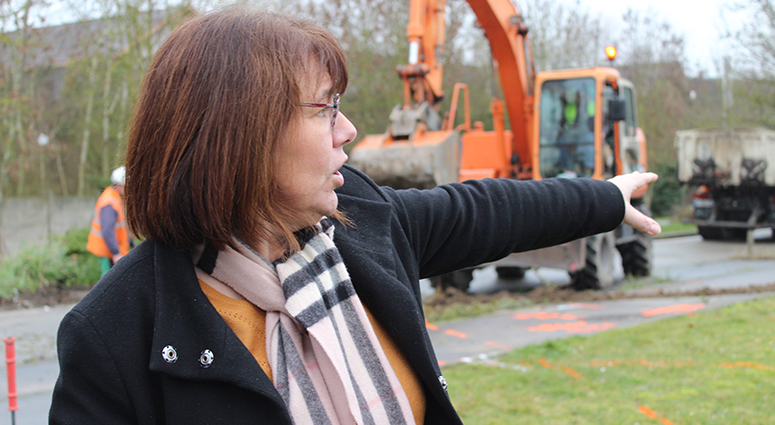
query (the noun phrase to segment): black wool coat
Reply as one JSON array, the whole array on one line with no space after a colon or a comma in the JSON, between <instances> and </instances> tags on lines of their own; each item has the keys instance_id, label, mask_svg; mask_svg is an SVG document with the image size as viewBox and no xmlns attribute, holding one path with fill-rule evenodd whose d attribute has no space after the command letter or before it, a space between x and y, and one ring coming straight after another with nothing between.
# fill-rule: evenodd
<instances>
[{"instance_id":1,"label":"black wool coat","mask_svg":"<svg viewBox=\"0 0 775 425\"><path fill-rule=\"evenodd\" d=\"M290 416L278 392L249 352L200 290L189 253L160 242L144 242L120 261L61 322L57 341L60 370L50 410L50 424L291 424ZM419 279L494 260L513 252L535 249L614 229L624 218L624 200L618 189L611 183L585 179L524 182L502 179L448 185L426 191L382 189L361 173L347 166L342 169L346 184L337 190L340 207L354 224L346 228L337 223L335 239L359 297L397 343L423 384L427 403L425 424L461 424L451 403L424 324Z\"/></svg>"}]
</instances>

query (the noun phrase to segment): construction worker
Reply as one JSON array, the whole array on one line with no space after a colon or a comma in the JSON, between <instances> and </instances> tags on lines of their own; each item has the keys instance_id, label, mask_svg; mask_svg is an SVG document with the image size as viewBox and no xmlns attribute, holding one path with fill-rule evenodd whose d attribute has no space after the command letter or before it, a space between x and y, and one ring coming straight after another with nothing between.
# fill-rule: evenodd
<instances>
[{"instance_id":1,"label":"construction worker","mask_svg":"<svg viewBox=\"0 0 775 425\"><path fill-rule=\"evenodd\" d=\"M125 167L121 166L113 171L111 175L112 186L108 186L97 200L86 250L99 257L101 269L103 275L122 257L128 253L130 248L130 243L125 220L122 198L124 192L125 174Z\"/></svg>"}]
</instances>

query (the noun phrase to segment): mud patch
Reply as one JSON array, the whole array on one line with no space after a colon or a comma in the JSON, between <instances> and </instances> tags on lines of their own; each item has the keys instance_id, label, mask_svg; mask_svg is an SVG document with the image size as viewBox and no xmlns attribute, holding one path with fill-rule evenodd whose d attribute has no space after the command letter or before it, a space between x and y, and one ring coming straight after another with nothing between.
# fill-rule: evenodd
<instances>
[{"instance_id":1,"label":"mud patch","mask_svg":"<svg viewBox=\"0 0 775 425\"><path fill-rule=\"evenodd\" d=\"M689 296L702 296L749 293L775 292L775 282L765 285L716 290L705 288L698 290L681 292L667 291L656 291L648 294L638 293L628 293L621 291L578 291L569 286L539 286L527 292L512 292L504 291L494 294L468 294L454 288L448 288L442 293L438 293L424 301L427 306L440 307L455 305L464 305L474 303L484 303L491 302L500 298L507 297L530 301L537 304L552 303L587 302L603 301L623 299Z\"/></svg>"},{"instance_id":2,"label":"mud patch","mask_svg":"<svg viewBox=\"0 0 775 425\"><path fill-rule=\"evenodd\" d=\"M8 310L32 308L47 306L52 306L62 304L71 304L80 301L88 292L89 288L73 288L51 287L34 292L23 291L10 300L0 299L0 310Z\"/></svg>"}]
</instances>

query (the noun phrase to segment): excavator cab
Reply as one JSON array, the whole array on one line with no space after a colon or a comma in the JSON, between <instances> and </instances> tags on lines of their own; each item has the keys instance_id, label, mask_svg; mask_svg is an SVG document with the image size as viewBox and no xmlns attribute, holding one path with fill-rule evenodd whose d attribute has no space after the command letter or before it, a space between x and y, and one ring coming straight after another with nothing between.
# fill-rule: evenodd
<instances>
[{"instance_id":1,"label":"excavator cab","mask_svg":"<svg viewBox=\"0 0 775 425\"><path fill-rule=\"evenodd\" d=\"M594 123L596 101L594 95L595 80L591 78L546 81L542 87L540 102L540 126L539 152L540 170L542 178L557 177L592 177L595 168Z\"/></svg>"},{"instance_id":2,"label":"excavator cab","mask_svg":"<svg viewBox=\"0 0 775 425\"><path fill-rule=\"evenodd\" d=\"M534 150L536 159L533 165L535 178L559 177L563 178L590 177L600 179L612 177L617 174L645 170L645 137L638 131L635 106L635 92L631 83L620 77L618 72L611 68L598 67L596 68L543 72L538 75L534 111Z\"/></svg>"},{"instance_id":3,"label":"excavator cab","mask_svg":"<svg viewBox=\"0 0 775 425\"><path fill-rule=\"evenodd\" d=\"M443 183L488 178L530 179L587 177L602 179L637 170L646 171L645 137L637 125L634 88L615 68L603 67L535 72L526 23L519 8L511 0L467 0L488 40L493 58L493 74L499 81L499 90L490 103L492 129L487 131L481 123L471 123L467 85L460 83L455 85L449 112L441 111L443 63L436 57L444 48L446 0L411 0L410 21L407 28L409 47L409 63L396 68L403 83L403 102L394 109L386 133L366 136L350 153L350 163L367 173L379 184L402 188L430 188ZM541 250L513 254L495 263L499 277L519 277L530 267L565 268L571 275L572 284L578 288L606 288L613 284L614 250L619 249L625 274L644 276L651 272L651 242L649 237L627 226L621 226L617 230ZM468 269L437 277L438 286L467 290L473 271ZM633 194L631 203L645 211L642 197L646 187ZM463 124L455 125L459 106L463 113Z\"/></svg>"}]
</instances>

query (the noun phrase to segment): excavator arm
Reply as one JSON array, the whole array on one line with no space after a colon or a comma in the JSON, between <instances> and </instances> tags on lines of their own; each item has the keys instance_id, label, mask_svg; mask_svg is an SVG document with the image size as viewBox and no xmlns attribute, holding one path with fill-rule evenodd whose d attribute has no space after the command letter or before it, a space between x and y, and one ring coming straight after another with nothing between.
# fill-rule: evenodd
<instances>
[{"instance_id":1,"label":"excavator arm","mask_svg":"<svg viewBox=\"0 0 775 425\"><path fill-rule=\"evenodd\" d=\"M522 158L528 159L528 128L531 124L533 83L535 78L526 27L521 11L508 0L468 0L490 44L494 65L498 71L507 112L513 129L515 150ZM445 32L445 0L412 0L407 31L409 42L409 63L398 67L398 72L403 81L404 93L402 110L418 109L424 101L437 113L444 94L442 89L443 77L443 66L440 56L443 52Z\"/></svg>"},{"instance_id":2,"label":"excavator arm","mask_svg":"<svg viewBox=\"0 0 775 425\"><path fill-rule=\"evenodd\" d=\"M442 84L443 64L439 57L443 53L445 33L445 8L446 0L415 0L411 2L410 18L407 30L409 42L409 63L398 67L398 72L404 83L404 102L403 107L407 109L412 108L424 101L438 109L438 104L443 98Z\"/></svg>"},{"instance_id":3,"label":"excavator arm","mask_svg":"<svg viewBox=\"0 0 775 425\"><path fill-rule=\"evenodd\" d=\"M535 76L532 53L527 35L528 31L521 10L509 0L467 0L473 11L489 42L493 58L493 66L497 69L503 96L512 131L512 153L519 155L519 163L528 164L531 159L529 136L532 127L533 105L533 95Z\"/></svg>"},{"instance_id":4,"label":"excavator arm","mask_svg":"<svg viewBox=\"0 0 775 425\"><path fill-rule=\"evenodd\" d=\"M491 106L495 130L486 133L480 125L473 129L468 121L462 127L464 134L454 128L454 112L442 119L439 112L443 97L443 65L441 59L444 49L446 0L412 0L407 31L410 46L408 64L396 67L403 82L403 102L391 111L389 130L383 135L368 135L353 151L350 162L372 176L378 183L403 187L428 187L468 178L497 177L530 178L531 146L528 140L531 133L533 112L532 95L535 78L526 27L520 10L508 0L467 0L490 43L494 67L500 80L503 99L493 99ZM511 125L511 131L505 129L503 102ZM466 104L465 115L469 116ZM445 120L449 123L442 129Z\"/></svg>"}]
</instances>

